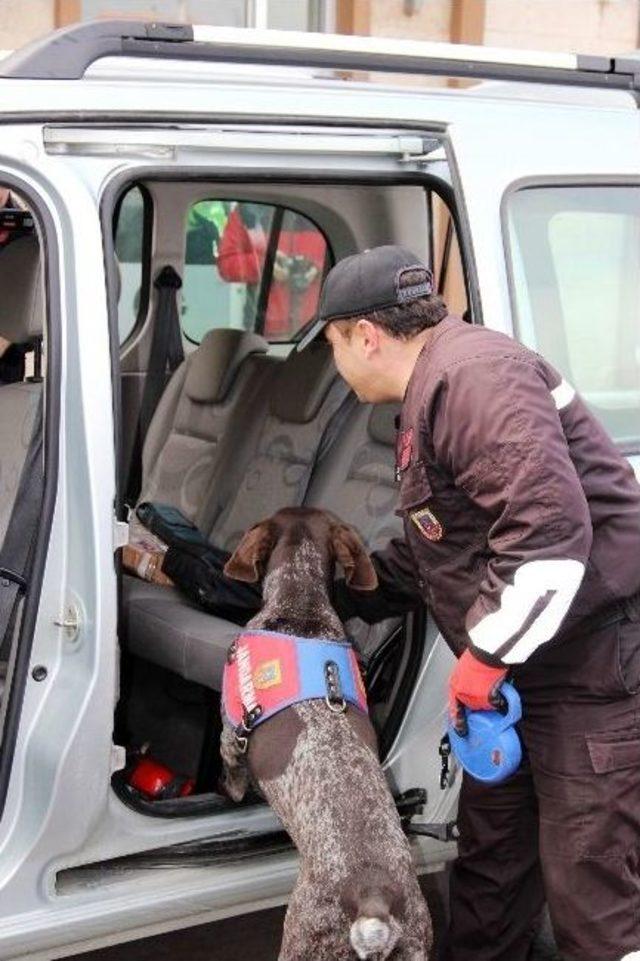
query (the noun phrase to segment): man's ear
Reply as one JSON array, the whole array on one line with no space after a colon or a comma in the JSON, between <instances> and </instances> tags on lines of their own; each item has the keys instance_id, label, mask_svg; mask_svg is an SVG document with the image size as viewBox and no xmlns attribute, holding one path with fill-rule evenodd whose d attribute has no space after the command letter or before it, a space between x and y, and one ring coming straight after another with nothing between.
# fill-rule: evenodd
<instances>
[{"instance_id":1,"label":"man's ear","mask_svg":"<svg viewBox=\"0 0 640 961\"><path fill-rule=\"evenodd\" d=\"M380 336L381 330L379 326L373 323L365 317L361 317L356 323L356 330L361 340L362 347L367 357L369 357L379 349L380 345Z\"/></svg>"},{"instance_id":2,"label":"man's ear","mask_svg":"<svg viewBox=\"0 0 640 961\"><path fill-rule=\"evenodd\" d=\"M256 525L246 532L236 549L225 565L223 571L224 575L231 579L252 583L259 581L263 576L265 567L274 545L274 535L273 526L268 519Z\"/></svg>"},{"instance_id":3,"label":"man's ear","mask_svg":"<svg viewBox=\"0 0 640 961\"><path fill-rule=\"evenodd\" d=\"M332 527L331 534L331 540L336 560L344 568L346 582L349 586L359 590L368 591L376 590L378 583L377 574L366 549L358 534L350 527L344 524L337 524Z\"/></svg>"}]
</instances>

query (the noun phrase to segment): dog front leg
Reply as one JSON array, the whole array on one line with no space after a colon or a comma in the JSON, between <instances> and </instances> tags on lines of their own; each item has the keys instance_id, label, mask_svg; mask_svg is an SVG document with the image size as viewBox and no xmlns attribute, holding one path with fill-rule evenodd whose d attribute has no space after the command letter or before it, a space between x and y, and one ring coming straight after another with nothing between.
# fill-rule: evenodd
<instances>
[{"instance_id":1,"label":"dog front leg","mask_svg":"<svg viewBox=\"0 0 640 961\"><path fill-rule=\"evenodd\" d=\"M234 731L230 724L225 720L223 725L220 742L221 757L223 762L223 770L221 778L220 787L232 800L239 802L243 799L249 787L250 779L246 752L241 751Z\"/></svg>"}]
</instances>

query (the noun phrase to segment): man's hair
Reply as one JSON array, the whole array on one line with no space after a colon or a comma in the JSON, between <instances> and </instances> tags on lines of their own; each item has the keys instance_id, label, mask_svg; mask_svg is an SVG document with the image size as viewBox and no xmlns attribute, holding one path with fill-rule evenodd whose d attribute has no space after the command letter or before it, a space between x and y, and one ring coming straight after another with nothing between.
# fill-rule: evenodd
<instances>
[{"instance_id":1,"label":"man's hair","mask_svg":"<svg viewBox=\"0 0 640 961\"><path fill-rule=\"evenodd\" d=\"M353 325L359 318L363 317L380 327L391 336L403 340L409 340L424 330L435 326L447 315L448 311L443 298L436 294L430 294L403 304L375 310L366 314L358 314L334 322L345 336L349 336ZM412 271L404 271L399 279L399 289L413 286L424 282L424 271L417 269Z\"/></svg>"}]
</instances>

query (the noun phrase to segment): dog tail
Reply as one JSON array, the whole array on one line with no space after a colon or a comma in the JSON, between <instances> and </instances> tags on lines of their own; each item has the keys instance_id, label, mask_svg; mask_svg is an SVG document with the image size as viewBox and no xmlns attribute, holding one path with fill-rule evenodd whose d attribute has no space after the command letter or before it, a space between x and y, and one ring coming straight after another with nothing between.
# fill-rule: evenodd
<instances>
[{"instance_id":1,"label":"dog tail","mask_svg":"<svg viewBox=\"0 0 640 961\"><path fill-rule=\"evenodd\" d=\"M370 868L359 872L357 878L349 879L344 886L341 899L343 908L352 922L350 928L350 942L359 959L363 960L374 956L385 958L392 952L399 938L401 928L397 918L403 909L403 893L383 869Z\"/></svg>"}]
</instances>

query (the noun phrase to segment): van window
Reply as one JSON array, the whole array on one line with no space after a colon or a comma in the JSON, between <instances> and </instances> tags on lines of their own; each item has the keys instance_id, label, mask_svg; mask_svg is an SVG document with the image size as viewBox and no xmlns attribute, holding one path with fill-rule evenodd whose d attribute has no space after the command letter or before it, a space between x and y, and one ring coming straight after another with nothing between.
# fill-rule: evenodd
<instances>
[{"instance_id":1,"label":"van window","mask_svg":"<svg viewBox=\"0 0 640 961\"><path fill-rule=\"evenodd\" d=\"M640 188L632 186L575 186L567 187L531 187L511 194L507 206L507 228L511 258L510 269L518 335L524 342L550 360L581 393L612 435L628 453L640 447L640 220Z\"/></svg>"},{"instance_id":2,"label":"van window","mask_svg":"<svg viewBox=\"0 0 640 961\"><path fill-rule=\"evenodd\" d=\"M185 235L185 263L182 293L182 326L185 337L197 344L208 330L219 326L258 331L271 341L291 341L299 330L315 315L322 279L330 262L327 242L318 227L306 217L285 208L267 204L241 201L209 200L198 202L189 209Z\"/></svg>"},{"instance_id":3,"label":"van window","mask_svg":"<svg viewBox=\"0 0 640 961\"><path fill-rule=\"evenodd\" d=\"M145 263L145 248L150 230L150 203L139 186L133 186L123 197L116 212L114 238L114 244L120 275L120 292L118 310L119 344L123 344L131 334L137 323L139 317L146 304L141 303L142 291L147 287L143 283L143 274Z\"/></svg>"}]
</instances>

